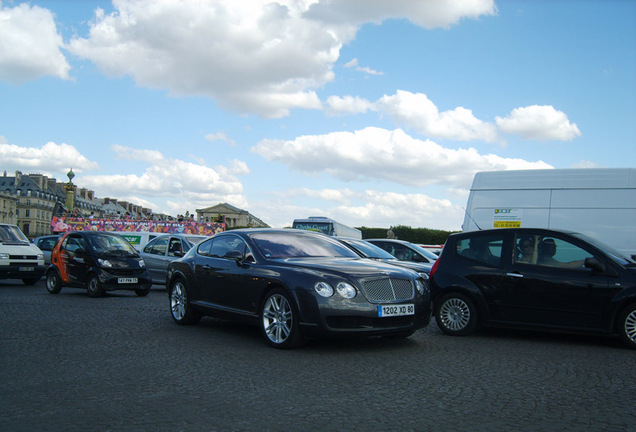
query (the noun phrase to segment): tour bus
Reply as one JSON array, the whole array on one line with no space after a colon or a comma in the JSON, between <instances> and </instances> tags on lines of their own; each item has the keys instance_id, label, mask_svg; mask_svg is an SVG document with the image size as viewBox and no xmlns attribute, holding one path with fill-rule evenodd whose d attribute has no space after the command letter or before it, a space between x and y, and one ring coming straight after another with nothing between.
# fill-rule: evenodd
<instances>
[{"instance_id":1,"label":"tour bus","mask_svg":"<svg viewBox=\"0 0 636 432\"><path fill-rule=\"evenodd\" d=\"M467 203L465 218L462 227L463 231L469 231L493 228L531 227L568 230L585 234L612 246L626 256L636 255L636 168L592 168L588 169L558 169L480 172L475 175Z\"/></svg>"},{"instance_id":2,"label":"tour bus","mask_svg":"<svg viewBox=\"0 0 636 432\"><path fill-rule=\"evenodd\" d=\"M362 232L358 229L349 227L326 217L310 217L306 219L296 219L293 221L292 228L298 229L318 231L331 236L347 237L357 239L362 239Z\"/></svg>"}]
</instances>

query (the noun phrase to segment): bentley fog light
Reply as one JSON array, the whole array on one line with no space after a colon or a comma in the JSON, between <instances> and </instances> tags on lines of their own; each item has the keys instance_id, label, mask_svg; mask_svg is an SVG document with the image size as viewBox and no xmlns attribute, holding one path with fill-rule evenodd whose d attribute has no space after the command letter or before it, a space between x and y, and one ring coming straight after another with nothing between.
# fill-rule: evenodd
<instances>
[{"instance_id":1,"label":"bentley fog light","mask_svg":"<svg viewBox=\"0 0 636 432\"><path fill-rule=\"evenodd\" d=\"M324 297L330 297L333 295L334 291L332 287L328 284L324 282L317 282L314 286L315 291L320 295Z\"/></svg>"},{"instance_id":2,"label":"bentley fog light","mask_svg":"<svg viewBox=\"0 0 636 432\"><path fill-rule=\"evenodd\" d=\"M356 290L351 284L344 282L340 282L339 284L338 282L336 289L339 295L346 299L350 299L355 297L356 295Z\"/></svg>"}]
</instances>

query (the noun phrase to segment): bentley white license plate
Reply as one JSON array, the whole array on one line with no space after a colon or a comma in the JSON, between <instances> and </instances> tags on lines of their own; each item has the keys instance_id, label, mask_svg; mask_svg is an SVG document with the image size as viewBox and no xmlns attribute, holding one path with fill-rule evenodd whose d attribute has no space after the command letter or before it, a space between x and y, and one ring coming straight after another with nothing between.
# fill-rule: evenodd
<instances>
[{"instance_id":1,"label":"bentley white license plate","mask_svg":"<svg viewBox=\"0 0 636 432\"><path fill-rule=\"evenodd\" d=\"M401 316L408 315L414 315L415 311L415 308L413 304L401 304L399 305L382 305L378 306L378 316L381 317Z\"/></svg>"},{"instance_id":2,"label":"bentley white license plate","mask_svg":"<svg viewBox=\"0 0 636 432\"><path fill-rule=\"evenodd\" d=\"M118 283L121 284L134 284L138 283L138 279L136 278L118 278Z\"/></svg>"}]
</instances>

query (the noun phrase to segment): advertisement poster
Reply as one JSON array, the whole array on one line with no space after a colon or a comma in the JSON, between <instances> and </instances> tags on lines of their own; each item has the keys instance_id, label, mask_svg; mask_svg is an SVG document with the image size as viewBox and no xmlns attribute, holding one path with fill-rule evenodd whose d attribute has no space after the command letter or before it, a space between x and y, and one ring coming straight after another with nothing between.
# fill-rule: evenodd
<instances>
[{"instance_id":1,"label":"advertisement poster","mask_svg":"<svg viewBox=\"0 0 636 432\"><path fill-rule=\"evenodd\" d=\"M130 232L149 232L161 234L167 233L192 234L210 236L225 230L225 223L206 223L190 221L164 221L142 220L100 219L60 217L53 217L51 224L52 232L57 233L71 231L107 231Z\"/></svg>"},{"instance_id":2,"label":"advertisement poster","mask_svg":"<svg viewBox=\"0 0 636 432\"><path fill-rule=\"evenodd\" d=\"M520 228L522 220L522 209L499 208L495 208L494 211L494 217L493 228Z\"/></svg>"}]
</instances>

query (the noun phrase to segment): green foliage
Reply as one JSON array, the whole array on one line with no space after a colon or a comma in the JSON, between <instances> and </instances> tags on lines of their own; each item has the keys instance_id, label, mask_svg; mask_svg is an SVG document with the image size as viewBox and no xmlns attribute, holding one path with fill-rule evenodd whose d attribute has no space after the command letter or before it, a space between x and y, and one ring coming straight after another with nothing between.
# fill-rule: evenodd
<instances>
[{"instance_id":1,"label":"green foliage","mask_svg":"<svg viewBox=\"0 0 636 432\"><path fill-rule=\"evenodd\" d=\"M454 232L449 231L439 230L424 228L412 228L408 226L399 225L391 228L396 238L418 244L444 244L449 235ZM388 228L376 228L358 227L362 232L363 239L372 238L387 238Z\"/></svg>"}]
</instances>

